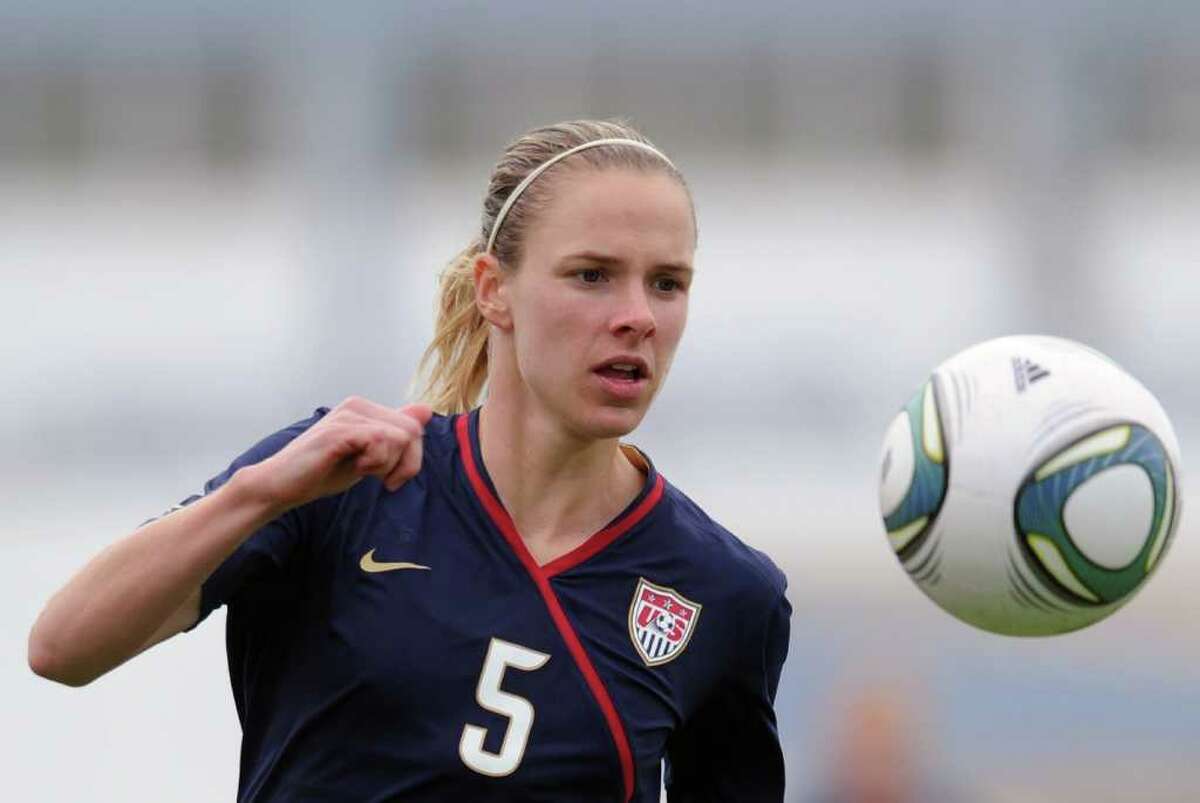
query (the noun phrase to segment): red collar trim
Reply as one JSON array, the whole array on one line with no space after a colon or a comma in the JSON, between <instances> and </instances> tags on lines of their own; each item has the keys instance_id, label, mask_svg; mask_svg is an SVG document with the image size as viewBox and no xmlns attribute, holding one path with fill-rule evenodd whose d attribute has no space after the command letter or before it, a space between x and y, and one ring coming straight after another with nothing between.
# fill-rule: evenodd
<instances>
[{"instance_id":1,"label":"red collar trim","mask_svg":"<svg viewBox=\"0 0 1200 803\"><path fill-rule=\"evenodd\" d=\"M541 571L549 578L576 566L597 554L639 522L652 510L662 497L664 488L664 479L660 475L655 477L654 484L651 490L631 512L611 525L594 534L576 548L541 567Z\"/></svg>"}]
</instances>

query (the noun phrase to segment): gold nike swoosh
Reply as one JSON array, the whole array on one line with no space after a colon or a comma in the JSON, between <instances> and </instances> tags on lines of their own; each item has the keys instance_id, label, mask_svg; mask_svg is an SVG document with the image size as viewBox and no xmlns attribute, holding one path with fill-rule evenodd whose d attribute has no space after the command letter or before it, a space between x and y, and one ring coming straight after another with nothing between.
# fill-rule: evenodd
<instances>
[{"instance_id":1,"label":"gold nike swoosh","mask_svg":"<svg viewBox=\"0 0 1200 803\"><path fill-rule=\"evenodd\" d=\"M379 562L374 559L374 554L375 550L372 549L363 555L360 561L360 568L364 571L370 573L374 573L405 569L429 570L430 567L414 563L406 562Z\"/></svg>"}]
</instances>

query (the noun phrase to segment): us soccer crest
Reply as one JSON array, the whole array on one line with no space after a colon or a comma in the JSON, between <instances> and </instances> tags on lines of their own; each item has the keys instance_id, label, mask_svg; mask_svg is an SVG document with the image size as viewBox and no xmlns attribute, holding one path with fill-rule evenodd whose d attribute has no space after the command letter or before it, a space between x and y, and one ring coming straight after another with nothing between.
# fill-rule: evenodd
<instances>
[{"instance_id":1,"label":"us soccer crest","mask_svg":"<svg viewBox=\"0 0 1200 803\"><path fill-rule=\"evenodd\" d=\"M673 660L685 649L695 629L701 610L700 604L687 599L672 589L655 585L640 577L629 611L629 631L634 646L647 666L656 666Z\"/></svg>"}]
</instances>

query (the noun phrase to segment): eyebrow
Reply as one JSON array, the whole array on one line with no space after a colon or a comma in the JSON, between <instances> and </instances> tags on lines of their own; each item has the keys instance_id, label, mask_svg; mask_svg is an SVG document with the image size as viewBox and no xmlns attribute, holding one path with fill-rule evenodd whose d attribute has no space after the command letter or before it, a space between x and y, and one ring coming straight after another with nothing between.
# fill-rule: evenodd
<instances>
[{"instance_id":1,"label":"eyebrow","mask_svg":"<svg viewBox=\"0 0 1200 803\"><path fill-rule=\"evenodd\" d=\"M609 265L618 266L623 264L623 260L603 253L591 251L583 251L570 254L562 258L563 262L574 260L584 260ZM672 271L689 275L694 273L693 267L685 263L668 262L655 265L655 268Z\"/></svg>"}]
</instances>

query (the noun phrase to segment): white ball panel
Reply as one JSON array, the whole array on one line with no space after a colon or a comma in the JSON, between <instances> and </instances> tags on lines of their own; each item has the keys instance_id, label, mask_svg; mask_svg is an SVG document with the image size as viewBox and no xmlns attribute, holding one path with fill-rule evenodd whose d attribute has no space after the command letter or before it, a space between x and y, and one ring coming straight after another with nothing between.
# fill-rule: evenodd
<instances>
[{"instance_id":1,"label":"white ball panel","mask_svg":"<svg viewBox=\"0 0 1200 803\"><path fill-rule=\"evenodd\" d=\"M1069 536L1089 560L1107 569L1120 569L1134 560L1148 538L1153 517L1153 490L1149 477L1143 469L1134 465L1125 464L1114 466L1091 477L1075 490L1064 505L1063 517Z\"/></svg>"}]
</instances>

